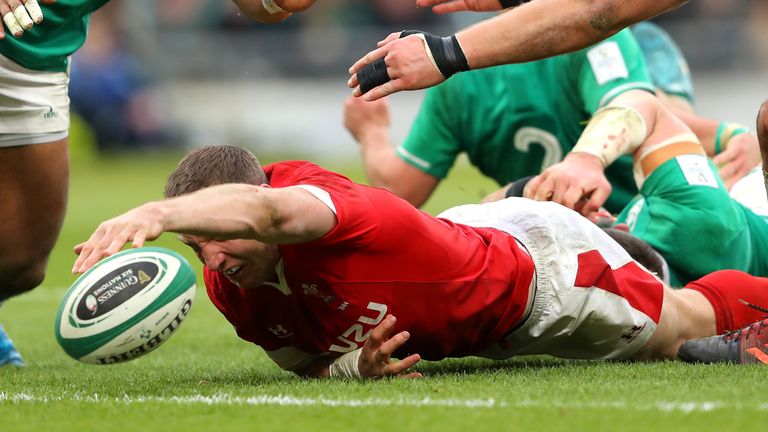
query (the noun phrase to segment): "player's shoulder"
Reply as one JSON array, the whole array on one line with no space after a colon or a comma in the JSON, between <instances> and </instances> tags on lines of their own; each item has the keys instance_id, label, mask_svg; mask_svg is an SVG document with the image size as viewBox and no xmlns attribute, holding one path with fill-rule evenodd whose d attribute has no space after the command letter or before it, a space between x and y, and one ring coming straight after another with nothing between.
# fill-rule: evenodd
<instances>
[{"instance_id":1,"label":"player's shoulder","mask_svg":"<svg viewBox=\"0 0 768 432\"><path fill-rule=\"evenodd\" d=\"M273 163L264 167L264 170L269 180L272 187L283 187L301 184L322 184L331 183L350 184L353 182L344 175L331 171L311 162L299 160L292 160Z\"/></svg>"},{"instance_id":2,"label":"player's shoulder","mask_svg":"<svg viewBox=\"0 0 768 432\"><path fill-rule=\"evenodd\" d=\"M610 37L584 49L555 57L564 60L583 60L589 57L608 52L609 53L616 48L625 55L629 52L639 52L639 46L637 41L630 29L623 29Z\"/></svg>"}]
</instances>

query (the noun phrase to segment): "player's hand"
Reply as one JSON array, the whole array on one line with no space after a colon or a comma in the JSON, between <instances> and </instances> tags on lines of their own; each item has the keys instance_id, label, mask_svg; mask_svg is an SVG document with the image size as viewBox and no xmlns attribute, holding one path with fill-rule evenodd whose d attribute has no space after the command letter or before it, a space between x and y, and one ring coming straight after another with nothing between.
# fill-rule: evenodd
<instances>
[{"instance_id":1,"label":"player's hand","mask_svg":"<svg viewBox=\"0 0 768 432\"><path fill-rule=\"evenodd\" d=\"M2 16L4 24L10 34L17 38L22 36L25 31L42 22L44 18L39 3L48 5L53 3L57 0L38 0L20 0L0 0L0 16ZM0 39L4 39L6 34L4 28L0 25Z\"/></svg>"},{"instance_id":2,"label":"player's hand","mask_svg":"<svg viewBox=\"0 0 768 432\"><path fill-rule=\"evenodd\" d=\"M499 0L417 0L416 3L417 7L432 7L433 12L440 14L469 11L478 12L498 11L504 9L503 8Z\"/></svg>"},{"instance_id":3,"label":"player's hand","mask_svg":"<svg viewBox=\"0 0 768 432\"><path fill-rule=\"evenodd\" d=\"M720 176L729 190L739 179L740 179L761 162L761 158L760 149L756 137L751 133L747 132L738 135L730 139L725 150L712 159L718 168Z\"/></svg>"},{"instance_id":4,"label":"player's hand","mask_svg":"<svg viewBox=\"0 0 768 432\"><path fill-rule=\"evenodd\" d=\"M354 97L349 97L345 100L344 113L344 125L359 144L364 144L370 140L366 139L374 134L388 133L390 122L389 110L385 98L370 102Z\"/></svg>"},{"instance_id":5,"label":"player's hand","mask_svg":"<svg viewBox=\"0 0 768 432\"><path fill-rule=\"evenodd\" d=\"M605 176L603 165L599 158L588 153L570 152L563 161L546 169L538 176L529 181L524 190L524 197L542 201L553 201L577 211L586 216L598 210L604 203L610 194L612 187Z\"/></svg>"},{"instance_id":6,"label":"player's hand","mask_svg":"<svg viewBox=\"0 0 768 432\"><path fill-rule=\"evenodd\" d=\"M590 213L586 215L587 219L596 225L601 228L609 228L613 226L617 219L617 218L605 209L601 207L601 208L596 211Z\"/></svg>"},{"instance_id":7,"label":"player's hand","mask_svg":"<svg viewBox=\"0 0 768 432\"><path fill-rule=\"evenodd\" d=\"M163 214L155 203L148 203L102 223L99 226L86 242L79 244L74 248L74 252L79 255L74 264L72 273L83 273L102 259L120 251L126 243L131 242L133 247L142 247L146 241L156 239L164 232L163 219Z\"/></svg>"},{"instance_id":8,"label":"player's hand","mask_svg":"<svg viewBox=\"0 0 768 432\"><path fill-rule=\"evenodd\" d=\"M408 340L410 335L406 330L393 335L396 319L393 315L387 315L384 319L372 332L362 349L358 365L361 377L373 378L387 376L398 376L402 378L419 378L423 376L420 372L402 373L419 362L421 358L417 353L395 362L391 358L392 354Z\"/></svg>"},{"instance_id":9,"label":"player's hand","mask_svg":"<svg viewBox=\"0 0 768 432\"><path fill-rule=\"evenodd\" d=\"M348 86L353 89L353 95L357 97L363 95L360 89L357 74L362 68L378 59L383 58L390 81L373 88L362 97L366 100L373 101L402 90L413 90L427 88L443 82L445 78L430 59L423 39L416 35L400 38L401 32L391 34L385 39L377 43L378 48L368 53L348 69L351 76L348 82Z\"/></svg>"}]
</instances>

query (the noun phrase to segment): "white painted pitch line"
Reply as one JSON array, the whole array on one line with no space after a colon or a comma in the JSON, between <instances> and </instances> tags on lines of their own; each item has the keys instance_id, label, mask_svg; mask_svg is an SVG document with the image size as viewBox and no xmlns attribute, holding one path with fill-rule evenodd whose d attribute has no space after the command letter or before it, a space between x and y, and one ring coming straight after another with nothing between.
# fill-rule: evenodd
<instances>
[{"instance_id":1,"label":"white painted pitch line","mask_svg":"<svg viewBox=\"0 0 768 432\"><path fill-rule=\"evenodd\" d=\"M0 392L0 404L75 402L95 404L120 404L127 405L150 404L234 406L244 405L253 406L314 406L337 407L435 407L478 408L536 408L617 410L692 413L722 410L735 411L747 410L768 411L768 403L748 404L719 401L664 401L648 404L638 404L630 401L592 402L536 400L530 399L504 401L491 398L485 399L462 399L404 398L382 399L384 398L346 399L300 397L288 395L270 395L234 396L226 394L174 396L169 397L155 396L128 396L117 397L98 395L63 394L58 396L41 396L24 393L12 393Z\"/></svg>"}]
</instances>

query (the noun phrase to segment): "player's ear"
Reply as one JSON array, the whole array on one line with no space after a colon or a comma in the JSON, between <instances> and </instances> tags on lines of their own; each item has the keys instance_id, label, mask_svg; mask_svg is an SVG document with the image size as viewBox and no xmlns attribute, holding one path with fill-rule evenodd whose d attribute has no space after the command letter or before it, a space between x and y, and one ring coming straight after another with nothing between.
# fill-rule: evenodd
<instances>
[{"instance_id":1,"label":"player's ear","mask_svg":"<svg viewBox=\"0 0 768 432\"><path fill-rule=\"evenodd\" d=\"M267 183L263 183L259 185L259 187L270 188L272 187Z\"/></svg>"}]
</instances>

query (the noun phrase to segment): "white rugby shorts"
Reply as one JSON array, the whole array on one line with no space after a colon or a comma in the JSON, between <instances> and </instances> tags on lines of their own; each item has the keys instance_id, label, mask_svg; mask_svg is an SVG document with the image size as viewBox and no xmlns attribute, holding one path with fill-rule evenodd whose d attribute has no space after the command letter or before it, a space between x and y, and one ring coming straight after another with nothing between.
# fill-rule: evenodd
<instances>
[{"instance_id":1,"label":"white rugby shorts","mask_svg":"<svg viewBox=\"0 0 768 432\"><path fill-rule=\"evenodd\" d=\"M68 72L51 72L37 71L25 68L7 57L0 55L0 147L32 144L55 141L67 136L70 122L69 111L69 98L68 94L69 76Z\"/></svg>"},{"instance_id":2,"label":"white rugby shorts","mask_svg":"<svg viewBox=\"0 0 768 432\"><path fill-rule=\"evenodd\" d=\"M656 328L660 317L663 298L663 283L629 256L626 251L599 228L579 214L556 203L534 201L523 198L508 198L497 202L461 206L447 210L438 216L465 225L494 228L507 232L518 240L533 258L536 281L531 287L533 300L529 315L522 324L508 333L506 340L477 355L498 359L508 358L515 355L544 354L573 359L628 359L648 342Z\"/></svg>"}]
</instances>

